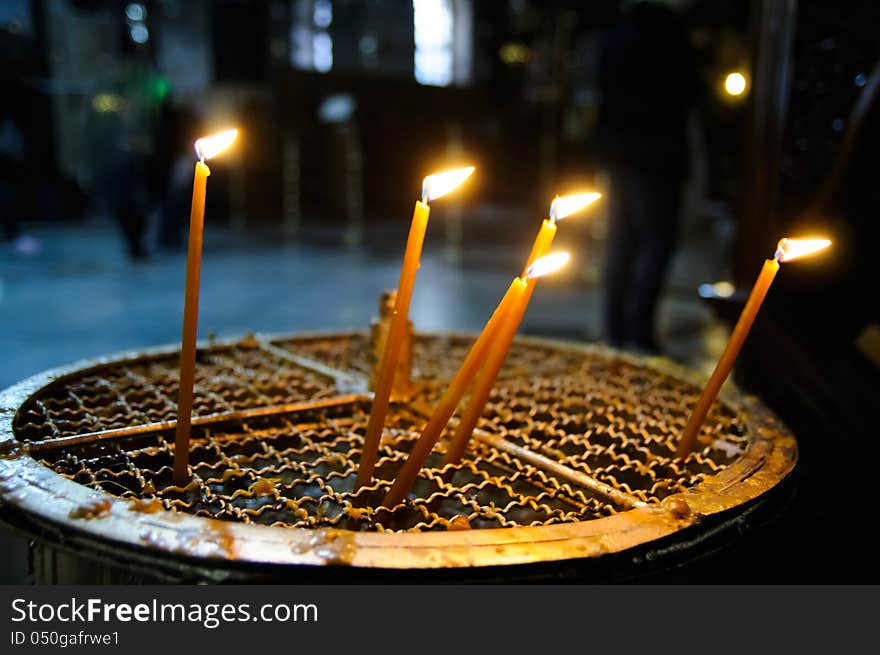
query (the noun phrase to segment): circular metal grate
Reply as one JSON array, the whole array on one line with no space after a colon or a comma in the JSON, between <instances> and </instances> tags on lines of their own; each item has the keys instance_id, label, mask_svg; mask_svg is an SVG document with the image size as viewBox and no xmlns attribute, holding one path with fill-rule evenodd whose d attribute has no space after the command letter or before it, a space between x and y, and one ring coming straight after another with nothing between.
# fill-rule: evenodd
<instances>
[{"instance_id":1,"label":"circular metal grate","mask_svg":"<svg viewBox=\"0 0 880 655\"><path fill-rule=\"evenodd\" d=\"M77 366L56 375L38 376L6 391L1 399L7 413L0 485L3 500L45 520L137 547L193 556L281 564L345 564L387 568L489 565L589 557L615 552L668 535L699 522L702 517L746 503L776 485L795 466L795 441L760 404L729 391L704 425L705 447L684 460L674 458L676 439L700 390L686 373L665 362L644 360L606 349L535 339L517 339L465 458L459 464L440 466L445 441L441 440L406 501L392 508L380 504L437 399L469 348L472 338L461 335L419 335L413 349L414 396L392 406L371 485L353 488L371 401L365 385L371 368L369 336L363 333L244 339L199 350L191 454L192 481L185 487L174 486L171 475L177 388L177 352L164 351Z\"/></svg>"}]
</instances>

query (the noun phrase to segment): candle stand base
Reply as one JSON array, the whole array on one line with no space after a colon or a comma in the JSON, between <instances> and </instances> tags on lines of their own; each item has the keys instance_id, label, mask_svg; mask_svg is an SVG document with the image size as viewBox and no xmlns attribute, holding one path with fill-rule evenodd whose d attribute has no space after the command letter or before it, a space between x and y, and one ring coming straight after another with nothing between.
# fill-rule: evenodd
<instances>
[{"instance_id":1,"label":"candle stand base","mask_svg":"<svg viewBox=\"0 0 880 655\"><path fill-rule=\"evenodd\" d=\"M380 504L426 419L471 344L473 335L417 334L412 342L413 396L391 408L372 484L353 488L369 410L372 339L368 332L253 337L204 347L197 367L189 485L172 484L177 353L174 348L110 357L40 374L0 393L0 518L33 539L32 564L39 582L111 582L550 581L565 579L589 582L636 580L695 558L774 513L791 490L789 479L798 455L794 437L759 401L726 389L703 427L712 442L683 460L674 458L676 440L701 389L693 375L666 362L581 344L529 338L517 339L463 461L441 466L446 440L441 439L404 503L390 508Z\"/></svg>"}]
</instances>

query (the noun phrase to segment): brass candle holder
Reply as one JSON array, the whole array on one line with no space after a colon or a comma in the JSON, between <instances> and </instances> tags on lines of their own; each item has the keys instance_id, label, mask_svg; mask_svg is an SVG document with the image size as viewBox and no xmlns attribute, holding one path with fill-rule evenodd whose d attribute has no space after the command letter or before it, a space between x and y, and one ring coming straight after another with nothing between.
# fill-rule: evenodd
<instances>
[{"instance_id":1,"label":"brass candle holder","mask_svg":"<svg viewBox=\"0 0 880 655\"><path fill-rule=\"evenodd\" d=\"M675 457L676 440L701 389L692 373L671 365L589 345L518 337L461 463L441 465L449 434L442 437L404 502L391 509L380 504L428 415L473 340L473 334L415 334L413 342L413 395L392 404L372 483L357 489L355 479L369 410L372 345L369 331L346 333L254 337L206 346L196 372L190 461L193 477L184 487L172 482L178 349L171 348L83 362L28 379L0 393L0 517L31 537L36 578L41 582L131 581L412 581L420 579L511 581L529 579L599 581L640 578L647 570L698 557L705 536L741 532L745 517L781 498L797 458L796 440L760 402L726 388L708 416L716 441L682 460Z\"/></svg>"}]
</instances>

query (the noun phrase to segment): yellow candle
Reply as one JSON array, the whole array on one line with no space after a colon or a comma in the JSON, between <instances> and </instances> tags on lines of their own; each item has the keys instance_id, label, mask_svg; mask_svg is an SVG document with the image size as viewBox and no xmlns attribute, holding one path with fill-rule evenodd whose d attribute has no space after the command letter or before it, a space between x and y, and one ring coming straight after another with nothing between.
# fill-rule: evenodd
<instances>
[{"instance_id":1,"label":"yellow candle","mask_svg":"<svg viewBox=\"0 0 880 655\"><path fill-rule=\"evenodd\" d=\"M749 332L766 295L779 269L780 262L788 261L815 252L830 245L830 241L822 239L784 239L779 242L776 254L773 258L766 260L726 346L695 407L681 436L676 454L677 457L686 457L696 446L700 429L715 399L733 367L739 352Z\"/></svg>"},{"instance_id":2,"label":"yellow candle","mask_svg":"<svg viewBox=\"0 0 880 655\"><path fill-rule=\"evenodd\" d=\"M391 390L406 326L413 285L419 265L419 260L430 212L429 206L419 200L415 207L397 290L395 306L391 320L375 389L373 402L365 437L363 452L356 481L356 487L366 483L372 478L379 442L387 413Z\"/></svg>"},{"instance_id":3,"label":"yellow candle","mask_svg":"<svg viewBox=\"0 0 880 655\"><path fill-rule=\"evenodd\" d=\"M565 264L570 257L566 252L553 255L549 255L537 260L529 267L526 278L516 278L525 287L516 304L502 317L497 336L475 381L468 404L463 412L442 464L454 463L459 461L464 452L479 418L482 413L498 375L503 365L519 326L523 318L538 279L556 270Z\"/></svg>"},{"instance_id":4,"label":"yellow candle","mask_svg":"<svg viewBox=\"0 0 880 655\"><path fill-rule=\"evenodd\" d=\"M515 278L479 336L472 346L459 370L439 401L402 468L398 473L390 490L383 501L384 506L393 507L403 500L417 477L419 470L423 465L480 367L501 326L509 312L518 305L527 287L527 282L520 278Z\"/></svg>"},{"instance_id":5,"label":"yellow candle","mask_svg":"<svg viewBox=\"0 0 880 655\"><path fill-rule=\"evenodd\" d=\"M543 221L523 271L523 277L528 269L534 262L548 254L557 231L556 222L590 205L600 198L601 194L591 192L560 197L556 197L551 204L548 218Z\"/></svg>"},{"instance_id":6,"label":"yellow candle","mask_svg":"<svg viewBox=\"0 0 880 655\"><path fill-rule=\"evenodd\" d=\"M523 270L523 276L526 270L538 259L546 255L549 251L557 231L557 226L554 219L550 218L543 220L538 234L535 240L526 264Z\"/></svg>"},{"instance_id":7,"label":"yellow candle","mask_svg":"<svg viewBox=\"0 0 880 655\"><path fill-rule=\"evenodd\" d=\"M428 202L448 193L459 185L474 172L473 166L426 177L423 183L422 200L416 202L398 285L396 300L378 376L370 415L365 435L363 450L355 484L359 487L369 482L372 478L381 437L388 409L393 380L408 319L408 312L430 211Z\"/></svg>"},{"instance_id":8,"label":"yellow candle","mask_svg":"<svg viewBox=\"0 0 880 655\"><path fill-rule=\"evenodd\" d=\"M185 298L180 361L178 411L175 433L175 446L173 466L173 480L176 485L185 485L189 478L188 469L188 459L196 352L200 272L207 179L211 172L204 161L224 151L237 137L238 130L229 130L213 136L197 140L195 146L199 159L195 166L190 222L185 289Z\"/></svg>"}]
</instances>

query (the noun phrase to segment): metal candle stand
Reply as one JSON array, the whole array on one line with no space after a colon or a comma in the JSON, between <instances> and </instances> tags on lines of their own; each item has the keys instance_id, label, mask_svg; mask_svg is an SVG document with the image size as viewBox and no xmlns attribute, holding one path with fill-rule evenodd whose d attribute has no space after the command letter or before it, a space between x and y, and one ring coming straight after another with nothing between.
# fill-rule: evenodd
<instances>
[{"instance_id":1,"label":"metal candle stand","mask_svg":"<svg viewBox=\"0 0 880 655\"><path fill-rule=\"evenodd\" d=\"M416 334L412 346L413 396L392 405L372 484L355 490L354 483L370 404L371 336L362 332L248 338L199 348L190 461L191 483L174 487L171 474L177 393L177 350L167 349L84 362L28 379L0 393L0 517L32 538L32 564L37 582L114 582L417 581L630 580L697 555L708 537L772 499L796 464L796 440L759 401L727 389L704 424L705 447L682 460L674 457L677 439L700 390L693 374L665 362L587 345L530 338L517 338L464 461L440 467L443 439L421 472L408 501L392 508L379 505L435 403L472 342L472 335Z\"/></svg>"}]
</instances>

